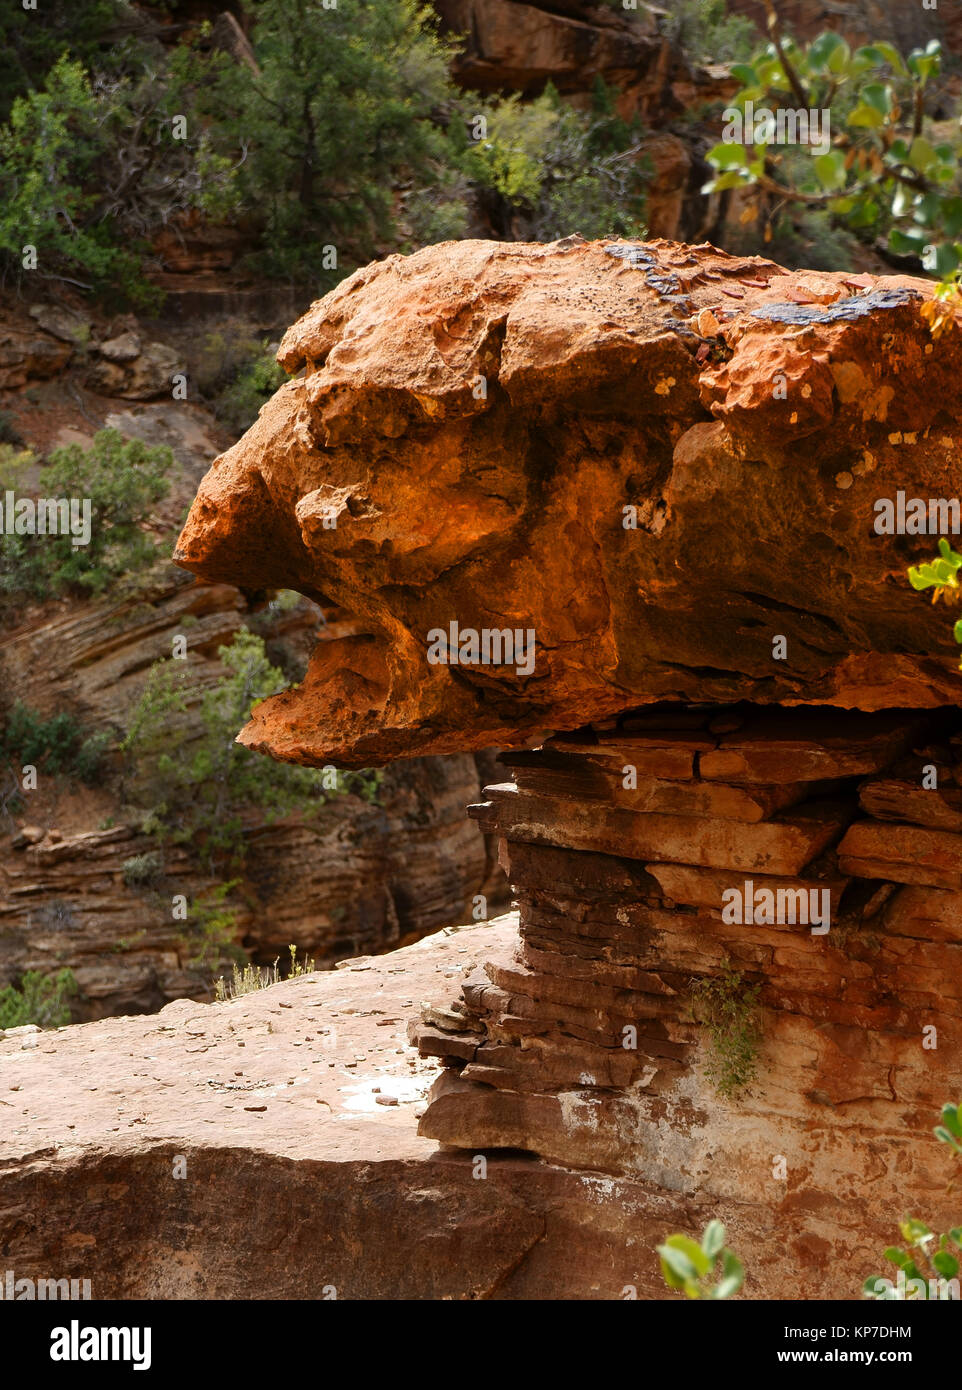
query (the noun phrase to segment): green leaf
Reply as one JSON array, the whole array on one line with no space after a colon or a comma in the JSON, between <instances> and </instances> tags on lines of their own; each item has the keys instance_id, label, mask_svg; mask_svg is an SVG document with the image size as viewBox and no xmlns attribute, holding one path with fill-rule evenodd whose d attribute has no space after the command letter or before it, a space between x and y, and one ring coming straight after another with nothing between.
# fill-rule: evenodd
<instances>
[{"instance_id":1,"label":"green leaf","mask_svg":"<svg viewBox=\"0 0 962 1390\"><path fill-rule=\"evenodd\" d=\"M913 212L915 221L920 225L926 228L932 228L940 221L942 209L942 200L937 193L926 193L917 198L914 202ZM895 205L893 200L893 215L898 216Z\"/></svg>"},{"instance_id":2,"label":"green leaf","mask_svg":"<svg viewBox=\"0 0 962 1390\"><path fill-rule=\"evenodd\" d=\"M903 230L893 227L889 234L889 243L890 249L898 254L906 254L921 255L928 240L927 235L922 228L910 227Z\"/></svg>"},{"instance_id":3,"label":"green leaf","mask_svg":"<svg viewBox=\"0 0 962 1390\"><path fill-rule=\"evenodd\" d=\"M706 158L712 165L720 169L746 166L749 157L743 145L735 142L722 142L717 144L707 153Z\"/></svg>"},{"instance_id":4,"label":"green leaf","mask_svg":"<svg viewBox=\"0 0 962 1390\"><path fill-rule=\"evenodd\" d=\"M699 1278L710 1272L712 1263L698 1242L683 1234L675 1234L668 1237L665 1243L666 1248L674 1251L685 1257L690 1263L693 1272L686 1277L695 1277Z\"/></svg>"},{"instance_id":5,"label":"green leaf","mask_svg":"<svg viewBox=\"0 0 962 1390\"><path fill-rule=\"evenodd\" d=\"M734 64L731 70L732 76L736 78L742 85L759 85L759 80L758 75L754 67L747 64Z\"/></svg>"},{"instance_id":6,"label":"green leaf","mask_svg":"<svg viewBox=\"0 0 962 1390\"><path fill-rule=\"evenodd\" d=\"M942 1276L950 1279L956 1277L959 1271L959 1261L947 1251L941 1250L932 1255L932 1263L937 1272Z\"/></svg>"},{"instance_id":7,"label":"green leaf","mask_svg":"<svg viewBox=\"0 0 962 1390\"><path fill-rule=\"evenodd\" d=\"M706 1226L702 1237L701 1246L705 1254L714 1261L715 1257L720 1253L724 1246L725 1234L725 1228L721 1220L713 1219Z\"/></svg>"},{"instance_id":8,"label":"green leaf","mask_svg":"<svg viewBox=\"0 0 962 1390\"><path fill-rule=\"evenodd\" d=\"M923 268L943 279L952 274L962 262L962 257L954 244L950 242L939 242L926 247L923 256Z\"/></svg>"},{"instance_id":9,"label":"green leaf","mask_svg":"<svg viewBox=\"0 0 962 1390\"><path fill-rule=\"evenodd\" d=\"M932 1237L934 1233L925 1223L913 1218L909 1218L900 1224L899 1228L903 1238L912 1243L917 1244Z\"/></svg>"},{"instance_id":10,"label":"green leaf","mask_svg":"<svg viewBox=\"0 0 962 1390\"><path fill-rule=\"evenodd\" d=\"M953 196L942 199L942 225L947 236L954 239L962 230L962 196Z\"/></svg>"},{"instance_id":11,"label":"green leaf","mask_svg":"<svg viewBox=\"0 0 962 1390\"><path fill-rule=\"evenodd\" d=\"M744 1269L742 1263L731 1250L725 1249L722 1259L722 1278L716 1287L715 1296L721 1299L730 1297L740 1289L744 1281Z\"/></svg>"},{"instance_id":12,"label":"green leaf","mask_svg":"<svg viewBox=\"0 0 962 1390\"><path fill-rule=\"evenodd\" d=\"M906 75L906 67L901 55L892 44L884 42L877 42L861 48L856 51L855 58L863 56L875 66L880 66L886 63L901 75Z\"/></svg>"},{"instance_id":13,"label":"green leaf","mask_svg":"<svg viewBox=\"0 0 962 1390\"><path fill-rule=\"evenodd\" d=\"M827 189L844 188L846 180L845 157L843 150L835 149L817 157L814 161L816 173L821 183Z\"/></svg>"},{"instance_id":14,"label":"green leaf","mask_svg":"<svg viewBox=\"0 0 962 1390\"><path fill-rule=\"evenodd\" d=\"M751 184L754 180L746 174L736 170L728 170L702 187L702 193L706 194L744 186Z\"/></svg>"},{"instance_id":15,"label":"green leaf","mask_svg":"<svg viewBox=\"0 0 962 1390\"><path fill-rule=\"evenodd\" d=\"M846 118L846 125L855 128L877 129L885 124L885 117L877 110L864 102L860 102Z\"/></svg>"},{"instance_id":16,"label":"green leaf","mask_svg":"<svg viewBox=\"0 0 962 1390\"><path fill-rule=\"evenodd\" d=\"M908 161L911 167L919 172L923 173L938 160L934 148L928 140L921 136L916 136L913 140L909 150Z\"/></svg>"},{"instance_id":17,"label":"green leaf","mask_svg":"<svg viewBox=\"0 0 962 1390\"><path fill-rule=\"evenodd\" d=\"M667 1266L677 1278L679 1282L671 1287L683 1287L685 1281L697 1279L698 1271L690 1256L684 1251L669 1243L676 1238L671 1236L668 1242L657 1248L663 1267Z\"/></svg>"},{"instance_id":18,"label":"green leaf","mask_svg":"<svg viewBox=\"0 0 962 1390\"><path fill-rule=\"evenodd\" d=\"M686 1282L685 1278L677 1274L671 1263L665 1258L664 1247L658 1246L657 1250L659 1254L661 1271L666 1284L671 1288L677 1290L684 1290Z\"/></svg>"},{"instance_id":19,"label":"green leaf","mask_svg":"<svg viewBox=\"0 0 962 1390\"><path fill-rule=\"evenodd\" d=\"M893 92L891 86L881 83L869 83L860 89L860 97L862 101L871 107L884 117L888 117L893 107Z\"/></svg>"}]
</instances>

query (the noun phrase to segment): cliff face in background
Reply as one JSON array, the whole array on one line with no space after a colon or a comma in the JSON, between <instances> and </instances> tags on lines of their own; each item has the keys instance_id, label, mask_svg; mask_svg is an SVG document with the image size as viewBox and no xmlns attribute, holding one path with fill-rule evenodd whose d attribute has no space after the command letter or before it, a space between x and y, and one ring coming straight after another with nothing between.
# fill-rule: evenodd
<instances>
[{"instance_id":1,"label":"cliff face in background","mask_svg":"<svg viewBox=\"0 0 962 1390\"><path fill-rule=\"evenodd\" d=\"M302 375L281 387L245 438L217 460L202 484L177 548L177 562L210 580L326 595L358 620L358 633L319 645L301 685L259 705L241 741L289 761L367 765L396 757L516 744L658 699L834 704L865 709L951 703L958 694L950 622L918 599L903 579L906 564L920 557L915 537L874 532L875 503L907 487L923 497L950 497L961 436L956 402L962 355L958 333L934 342L920 308L931 288L923 281L784 271L770 262L666 243L586 243L571 239L548 246L453 242L362 269L313 307L284 337L279 360ZM535 664L448 664L429 659L430 633L533 630ZM785 659L773 660L773 640L786 639Z\"/></svg>"},{"instance_id":2,"label":"cliff face in background","mask_svg":"<svg viewBox=\"0 0 962 1390\"><path fill-rule=\"evenodd\" d=\"M289 944L327 966L343 956L386 949L470 915L475 894L503 900L504 888L492 848L464 813L497 763L464 756L418 760L387 774L376 805L352 795L338 796L309 824L295 816L271 824L252 806L246 817L247 864L241 881L224 902L234 913L233 943L263 966L287 957ZM171 896L183 893L191 904L208 900L218 883L187 848L166 848L163 878L146 883L131 882L125 864L157 851L156 841L138 830L144 812L126 801L118 757L113 756L94 786L46 776L0 824L0 988L32 969L47 975L69 966L79 986L73 1016L83 1018L160 1008L172 999L208 997L211 973L197 929L171 916ZM247 598L234 586L195 584L172 566L163 566L130 595L93 601L66 598L20 609L0 637L0 671L6 708L16 699L45 718L68 712L88 732L125 730L152 664L170 656L173 635L183 634L196 691L210 690L225 673L217 654L248 622L260 623L271 651L285 651L297 662L319 641L357 631L345 614L303 600L293 611L253 611ZM95 321L76 309L9 306L3 316L0 400L25 441L40 452L64 443L88 444L101 424L151 444L169 444L177 461L173 493L155 518L158 528L174 526L225 434L211 413L196 403L169 400L169 370L183 364L181 349L156 340L133 320ZM199 726L195 708L177 733L185 759Z\"/></svg>"}]
</instances>

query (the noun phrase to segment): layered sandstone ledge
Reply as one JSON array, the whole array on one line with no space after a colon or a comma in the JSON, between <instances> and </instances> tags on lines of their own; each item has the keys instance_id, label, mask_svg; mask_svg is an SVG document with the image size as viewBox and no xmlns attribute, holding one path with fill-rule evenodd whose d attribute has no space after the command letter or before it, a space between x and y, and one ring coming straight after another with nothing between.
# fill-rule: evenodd
<instances>
[{"instance_id":1,"label":"layered sandstone ledge","mask_svg":"<svg viewBox=\"0 0 962 1390\"><path fill-rule=\"evenodd\" d=\"M208 580L297 588L357 615L355 634L317 650L303 685L258 706L241 740L291 761L356 763L501 744L516 781L488 788L475 816L499 848L519 905L519 924L410 1029L423 1055L444 1062L419 1125L423 1136L471 1153L524 1151L592 1180L607 1173L618 1240L632 1243L638 1217L685 1207L682 1229L695 1228L693 1203L728 1222L760 1297L856 1296L908 1210L939 1228L958 1219L945 1190L947 1159L930 1135L939 1107L962 1089L959 954L962 944L962 726L951 620L909 588L905 567L930 555L936 536L876 523L908 496L957 506L962 337L956 325L935 339L922 312L927 282L799 272L672 243L584 243L575 238L551 246L445 245L358 271L288 331L279 356L296 377L202 483L177 558ZM732 1100L708 1081L708 1032L691 1017L692 983L721 980L729 966L759 995L763 1036L756 1077ZM816 904L817 919L726 915L731 897L757 893ZM508 628L521 634L513 660L480 663L473 643ZM468 637L459 662L432 660L451 625Z\"/></svg>"},{"instance_id":2,"label":"layered sandstone ledge","mask_svg":"<svg viewBox=\"0 0 962 1390\"><path fill-rule=\"evenodd\" d=\"M548 730L572 729L657 699L831 704L869 709L950 705L959 694L950 624L908 588L904 570L935 545L924 536L876 534L874 504L903 490L925 499L955 496L961 441L962 334L954 330L934 341L920 310L931 282L783 270L770 262L670 243L585 242L573 238L550 245L453 242L368 266L347 279L288 331L278 356L295 378L279 390L246 436L216 461L202 484L178 546L178 562L211 581L296 589L353 614L357 633L319 645L302 685L259 705L241 741L285 760L358 766L426 753L524 744ZM516 664L454 666L428 661L431 632L534 630L535 663L529 675ZM785 638L784 659L772 659L777 637Z\"/></svg>"},{"instance_id":3,"label":"layered sandstone ledge","mask_svg":"<svg viewBox=\"0 0 962 1390\"><path fill-rule=\"evenodd\" d=\"M699 1197L663 1192L643 1180L569 1171L520 1154L489 1153L483 1179L474 1154L443 1150L416 1133L416 1115L438 1067L418 1059L406 1044L405 1025L422 1001L439 1001L489 953L510 954L518 939L514 917L449 931L390 954L352 960L344 969L303 977L226 1004L173 1003L156 1015L105 1020L46 1033L0 1036L0 1246L3 1268L19 1278L89 1278L93 1298L320 1298L359 1299L604 1299L663 1294L653 1247L670 1228L702 1224L716 1210ZM827 1287L825 1270L798 1253L814 1291ZM749 1233L738 1207L724 1208L736 1238ZM762 1230L758 1238L773 1264L779 1255L775 1242Z\"/></svg>"}]
</instances>

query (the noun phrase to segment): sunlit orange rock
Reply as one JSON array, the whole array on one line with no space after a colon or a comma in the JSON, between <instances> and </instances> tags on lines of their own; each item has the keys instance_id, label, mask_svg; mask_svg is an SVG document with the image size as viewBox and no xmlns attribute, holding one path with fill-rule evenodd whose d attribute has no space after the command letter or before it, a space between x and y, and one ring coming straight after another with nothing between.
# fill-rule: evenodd
<instances>
[{"instance_id":1,"label":"sunlit orange rock","mask_svg":"<svg viewBox=\"0 0 962 1390\"><path fill-rule=\"evenodd\" d=\"M667 242L585 242L573 237L553 245L452 242L362 268L309 310L285 335L278 358L294 377L279 390L241 441L215 462L200 488L175 554L179 563L209 580L300 591L355 614L361 633L319 645L303 685L259 705L241 741L285 760L370 766L396 757L524 743L660 699L832 704L869 710L956 703L959 689L951 617L910 590L904 569L933 552L937 536L876 534L876 502L898 494L946 500L958 493L962 340L957 325L934 341L920 310L930 282L783 270L771 262ZM534 634L533 658L483 664L485 634ZM437 634L455 625L466 646L462 664L438 664Z\"/></svg>"}]
</instances>

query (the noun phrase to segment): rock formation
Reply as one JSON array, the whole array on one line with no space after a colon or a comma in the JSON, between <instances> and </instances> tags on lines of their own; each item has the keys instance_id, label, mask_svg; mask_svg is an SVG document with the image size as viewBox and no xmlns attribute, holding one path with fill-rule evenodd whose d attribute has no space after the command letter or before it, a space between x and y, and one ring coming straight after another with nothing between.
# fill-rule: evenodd
<instances>
[{"instance_id":1,"label":"rock formation","mask_svg":"<svg viewBox=\"0 0 962 1390\"><path fill-rule=\"evenodd\" d=\"M934 343L921 309L926 282L783 271L773 264L670 243L552 245L446 244L360 270L312 308L285 336L278 358L297 377L280 389L243 440L216 461L200 490L176 552L180 563L211 580L296 589L353 613L360 633L319 647L301 687L261 704L241 740L290 761L368 765L395 757L524 743L546 730L577 727L657 699L833 704L870 710L951 703L959 694L950 625L903 582L906 565L921 556L918 536L875 534L878 499L950 497L961 431L956 407L962 340L953 332ZM430 633L534 630L534 666L430 662ZM786 638L786 660L773 660L773 640Z\"/></svg>"},{"instance_id":2,"label":"rock formation","mask_svg":"<svg viewBox=\"0 0 962 1390\"><path fill-rule=\"evenodd\" d=\"M304 683L258 708L241 741L290 761L355 763L499 743L516 780L491 786L473 812L500 849L519 906L519 934L505 934L446 1002L433 997L409 1032L423 1054L445 1063L420 1126L423 1135L466 1150L527 1150L564 1169L596 1170L743 1216L756 1297L792 1293L855 1295L903 1209L924 1209L931 1224L954 1219L931 1123L962 1082L957 962L962 928L962 723L949 609L926 605L905 581L906 565L930 557L940 530L958 530L959 388L962 340L957 324L934 338L922 309L931 286L904 278L797 272L699 247L570 241L548 246L446 245L361 270L287 332L279 358L294 376L204 480L179 544L178 560L209 580L294 587L354 613L360 634L316 652ZM711 990L725 990L761 1023L733 1041L752 1053L746 1081L712 1046ZM918 497L924 526L891 525ZM638 1209L624 1209L623 1238L635 1239Z\"/></svg>"}]
</instances>

